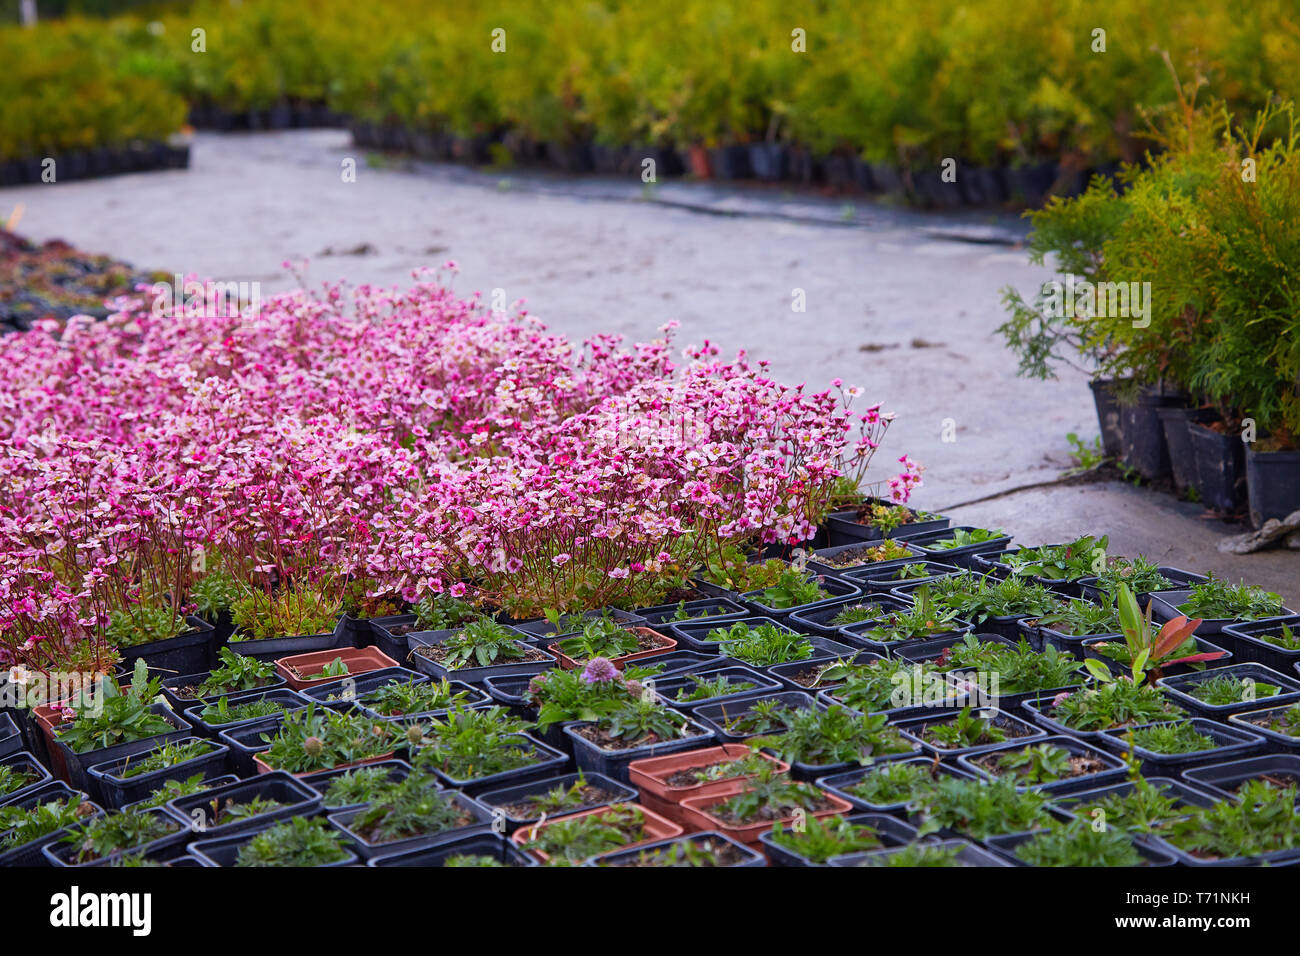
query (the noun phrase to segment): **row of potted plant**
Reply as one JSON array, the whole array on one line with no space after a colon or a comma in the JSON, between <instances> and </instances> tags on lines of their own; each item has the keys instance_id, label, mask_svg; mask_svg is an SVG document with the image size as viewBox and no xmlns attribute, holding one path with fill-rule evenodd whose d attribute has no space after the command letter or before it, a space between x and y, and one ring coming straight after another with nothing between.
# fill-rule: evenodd
<instances>
[{"instance_id":1,"label":"row of potted plant","mask_svg":"<svg viewBox=\"0 0 1300 956\"><path fill-rule=\"evenodd\" d=\"M1036 212L1029 246L1036 262L1054 255L1059 275L1029 298L1010 288L1004 298L1011 316L1001 329L1025 376L1050 377L1061 363L1090 373L1102 436L1096 454L1119 459L1132 475L1163 484L1221 514L1248 514L1255 525L1300 511L1300 399L1295 386L1300 360L1283 344L1296 338L1295 316L1277 294L1289 266L1267 252L1288 241L1300 168L1292 102L1271 102L1260 111L1234 112L1219 102L1196 104L1199 77L1188 77L1175 108L1153 115L1154 157L1148 169L1128 169L1116 179L1095 180L1084 194ZM1199 230L1193 241L1182 231L1192 225Z\"/></svg>"},{"instance_id":2,"label":"row of potted plant","mask_svg":"<svg viewBox=\"0 0 1300 956\"><path fill-rule=\"evenodd\" d=\"M20 65L14 89L46 85L54 102L68 99L67 48L103 51L72 65L166 92L169 122L180 124L172 104L187 99L199 120L240 117L255 127L273 127L305 115L313 123L344 113L358 121L364 145L407 147L431 156L552 162L569 171L640 172L643 159L655 158L665 176L679 163L699 175L806 181L818 174L835 186L906 192L935 204L1029 199L1077 182L1080 171L1140 156L1133 120L1135 105L1173 100L1176 88L1153 45L1181 65L1203 56L1218 65L1213 77L1250 77L1251 81L1215 86L1244 110L1262 106L1274 90L1292 94L1289 40L1261 46L1257 34L1285 37L1285 7L1269 2L1241 23L1204 12L1126 3L1112 10L1102 32L1083 3L1012 12L996 2L982 2L965 18L947 3L919 13L886 7L811 10L796 23L781 4L685 4L670 21L622 5L564 8L518 0L487 10L390 0L366 6L282 0L249 8L214 3L147 22L134 18L39 25L33 36L6 29ZM127 89L122 104L140 113L165 111L142 90ZM112 98L95 112L95 129L119 106ZM955 179L941 175L944 158L963 161ZM203 50L194 50L193 22L204 22ZM19 131L28 113L20 108L10 120ZM31 113L49 123L53 111Z\"/></svg>"}]
</instances>

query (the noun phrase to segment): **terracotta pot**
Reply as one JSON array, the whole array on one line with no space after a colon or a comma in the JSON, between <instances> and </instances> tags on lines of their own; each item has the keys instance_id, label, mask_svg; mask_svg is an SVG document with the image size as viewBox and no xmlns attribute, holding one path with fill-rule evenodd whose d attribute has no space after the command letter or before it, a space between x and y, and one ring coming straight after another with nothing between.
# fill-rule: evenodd
<instances>
[{"instance_id":1,"label":"terracotta pot","mask_svg":"<svg viewBox=\"0 0 1300 956\"><path fill-rule=\"evenodd\" d=\"M677 641L658 631L647 627L628 628L640 636L653 635L664 642L661 646L613 658L611 662L617 670L622 670L626 663L660 655L676 649ZM585 662L576 661L563 653L559 648L558 642L547 645L546 650L555 656L561 667L568 670L579 669L585 666Z\"/></svg>"},{"instance_id":2,"label":"terracotta pot","mask_svg":"<svg viewBox=\"0 0 1300 956\"><path fill-rule=\"evenodd\" d=\"M697 178L706 179L712 178L713 172L709 151L701 145L693 145L688 148L688 160L691 174Z\"/></svg>"},{"instance_id":3,"label":"terracotta pot","mask_svg":"<svg viewBox=\"0 0 1300 956\"><path fill-rule=\"evenodd\" d=\"M709 796L728 792L729 788L745 777L733 777L683 786L672 787L666 782L677 772L695 767L703 767L722 760L736 760L753 753L776 765L780 772L789 772L789 764L760 751L754 751L744 744L727 744L720 746L633 761L629 766L629 781L640 790L642 804L681 825L690 833L697 829L694 819L688 820L682 812L680 804L686 798Z\"/></svg>"},{"instance_id":4,"label":"terracotta pot","mask_svg":"<svg viewBox=\"0 0 1300 956\"><path fill-rule=\"evenodd\" d=\"M334 650L317 651L277 659L274 663L276 671L294 691L356 677L369 672L398 666L397 662L374 647L358 648L344 647ZM306 678L300 675L317 674L336 659L341 659L348 668L348 673L337 677Z\"/></svg>"},{"instance_id":5,"label":"terracotta pot","mask_svg":"<svg viewBox=\"0 0 1300 956\"><path fill-rule=\"evenodd\" d=\"M744 781L732 781L725 791L709 795L686 798L680 805L683 816L698 830L714 830L748 846L759 847L761 834L770 831L778 821L782 827L790 827L795 819L791 816L777 821L766 821L738 826L726 823L711 814L708 809L731 796L748 788ZM850 803L832 794L826 793L832 806L809 815L815 818L822 819L827 817L851 813L854 809Z\"/></svg>"},{"instance_id":6,"label":"terracotta pot","mask_svg":"<svg viewBox=\"0 0 1300 956\"><path fill-rule=\"evenodd\" d=\"M626 849L665 839L670 839L684 834L682 827L645 807L641 806L644 818L645 839L628 844L619 849ZM613 810L636 806L628 803L620 803L575 814L564 815L555 820L522 827L514 833L511 839L516 845L522 847L533 838L535 832L543 830L561 820L567 822L583 816L601 815ZM526 850L526 853L544 863L549 859L549 855L540 851Z\"/></svg>"},{"instance_id":7,"label":"terracotta pot","mask_svg":"<svg viewBox=\"0 0 1300 956\"><path fill-rule=\"evenodd\" d=\"M382 762L393 758L394 750L370 758L341 765L331 768L323 768L327 770L342 770ZM262 759L262 753L254 756L253 761L259 775L273 772L278 768L273 768ZM300 778L323 772L322 768L317 768L312 770L295 773L291 775Z\"/></svg>"},{"instance_id":8,"label":"terracotta pot","mask_svg":"<svg viewBox=\"0 0 1300 956\"><path fill-rule=\"evenodd\" d=\"M56 704L41 704L32 709L32 717L40 728L46 742L46 752L49 757L50 768L55 775L65 781L71 781L62 753L54 743L54 728L63 721L56 719L54 708Z\"/></svg>"}]
</instances>

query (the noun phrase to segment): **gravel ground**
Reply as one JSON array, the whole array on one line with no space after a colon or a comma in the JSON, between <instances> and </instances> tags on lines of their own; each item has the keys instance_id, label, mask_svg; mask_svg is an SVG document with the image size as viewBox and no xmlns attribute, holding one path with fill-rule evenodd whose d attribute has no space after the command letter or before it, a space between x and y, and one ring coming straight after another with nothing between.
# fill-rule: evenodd
<instances>
[{"instance_id":1,"label":"gravel ground","mask_svg":"<svg viewBox=\"0 0 1300 956\"><path fill-rule=\"evenodd\" d=\"M1095 436L1096 420L1084 375L1067 372L1054 382L1023 381L994 330L1003 319L999 290L1010 283L1027 292L1051 276L1030 264L1020 244L1027 226L1013 215L926 214L769 188L568 178L525 170L483 170L372 159L352 149L343 130L249 134L196 134L191 169L5 190L0 196L0 216L24 203L19 231L36 240L58 237L146 268L195 273L221 281L259 281L264 295L298 284L279 263L308 259L307 279L405 285L412 269L455 259L461 271L454 284L462 294L500 289L558 331L576 338L603 331L650 339L666 320L679 320L681 343L711 340L728 353L741 349L768 361L779 378L820 388L837 376L898 414L875 468L881 478L904 450L927 466L926 481L913 502L937 510L1054 478L1070 461L1066 432ZM1064 540L1077 533L1110 530L1113 553L1143 552L1170 564L1256 581L1300 602L1300 554L1275 551L1235 558L1215 551L1218 538L1241 529L1201 516L1199 508L1116 482L1018 492L951 511L958 522L1003 525L1025 544ZM356 160L356 182L344 182L340 171L348 159ZM804 292L806 312L792 310L796 289Z\"/></svg>"}]
</instances>

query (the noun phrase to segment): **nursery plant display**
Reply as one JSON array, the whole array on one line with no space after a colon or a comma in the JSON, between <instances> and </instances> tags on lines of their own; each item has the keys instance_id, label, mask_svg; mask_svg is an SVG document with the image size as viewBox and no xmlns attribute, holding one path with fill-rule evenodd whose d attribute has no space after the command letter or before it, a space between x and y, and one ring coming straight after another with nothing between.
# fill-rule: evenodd
<instances>
[{"instance_id":1,"label":"nursery plant display","mask_svg":"<svg viewBox=\"0 0 1300 956\"><path fill-rule=\"evenodd\" d=\"M929 203L995 202L1011 196L1035 202L1055 185L1067 191L1083 170L1139 156L1134 105L1167 102L1176 91L1157 50L1179 63L1211 62L1210 89L1242 110L1261 107L1273 91L1295 96L1295 44L1286 27L1291 9L1279 1L1258 4L1249 17L1233 18L1216 5L1190 11L1173 3L1118 3L1109 12L1111 68L1096 69L1088 5L1037 2L1015 11L989 0L965 8L946 0L921 15L887 5L818 8L800 20L806 35L824 40L818 55L795 60L788 12L781 4L685 3L669 25L646 10L606 4L571 9L517 0L486 10L454 4L388 0L360 7L337 1L280 0L251 9L204 1L149 18L114 17L110 32L91 19L39 24L30 40L15 26L0 32L0 48L10 66L2 94L4 157L36 155L37 145L90 147L171 133L185 120L226 128L278 128L350 118L359 146L409 149L426 158L545 160L569 172L630 173L643 155L699 175L806 181L814 176L837 188L895 189ZM193 22L207 22L207 49L246 50L239 62L189 54ZM960 160L962 188L941 178L936 168L944 156ZM517 59L479 41L501 29ZM19 92L49 85L45 98L17 102ZM1140 35L1146 42L1133 47L1112 38Z\"/></svg>"},{"instance_id":2,"label":"nursery plant display","mask_svg":"<svg viewBox=\"0 0 1300 956\"><path fill-rule=\"evenodd\" d=\"M1239 512L1248 499L1252 521L1284 517L1300 505L1294 458L1300 410L1295 390L1297 355L1281 343L1295 341L1294 313L1277 294L1288 266L1267 251L1290 242L1281 223L1292 222L1300 164L1293 103L1283 98L1239 114L1220 101L1196 103L1204 85L1201 71L1192 65L1174 74L1175 102L1146 114L1151 144L1146 168L1129 167L1115 180L1100 176L1080 195L1036 212L1029 246L1035 262L1055 254L1061 281L1045 285L1033 301L1008 288L1004 298L1011 315L1001 330L1019 358L1021 374L1048 378L1057 362L1082 366L1094 376L1100 416L1103 396L1119 403L1119 443L1126 465L1151 481L1173 477L1214 509ZM1118 308L1113 291L1164 290ZM1189 245L1170 239L1186 227L1200 230Z\"/></svg>"},{"instance_id":3,"label":"nursery plant display","mask_svg":"<svg viewBox=\"0 0 1300 956\"><path fill-rule=\"evenodd\" d=\"M160 274L142 274L128 265L107 257L86 254L61 241L51 240L38 245L4 229L0 229L0 331L27 331L41 318L66 319L75 314L87 314L103 317L109 314L104 303L118 295L129 293L139 283L166 278Z\"/></svg>"},{"instance_id":4,"label":"nursery plant display","mask_svg":"<svg viewBox=\"0 0 1300 956\"><path fill-rule=\"evenodd\" d=\"M923 587L938 608L971 623L982 630L981 625L991 625L991 619L1006 619L1030 616L1040 617L1057 607L1060 598L1040 584L1015 576L1002 579L969 572L933 580L917 589L917 595Z\"/></svg>"},{"instance_id":5,"label":"nursery plant display","mask_svg":"<svg viewBox=\"0 0 1300 956\"><path fill-rule=\"evenodd\" d=\"M299 775L389 757L402 740L393 724L320 708L310 702L304 709L284 713L276 734L262 734L261 738L268 747L256 758L260 766Z\"/></svg>"}]
</instances>

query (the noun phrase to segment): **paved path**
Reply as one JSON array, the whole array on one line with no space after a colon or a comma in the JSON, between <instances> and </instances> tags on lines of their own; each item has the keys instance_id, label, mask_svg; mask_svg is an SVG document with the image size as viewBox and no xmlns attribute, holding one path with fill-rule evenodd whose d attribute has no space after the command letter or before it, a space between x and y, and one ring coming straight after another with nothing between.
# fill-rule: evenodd
<instances>
[{"instance_id":1,"label":"paved path","mask_svg":"<svg viewBox=\"0 0 1300 956\"><path fill-rule=\"evenodd\" d=\"M557 330L576 338L602 331L648 339L666 320L678 319L682 343L711 339L727 353L744 348L754 357L770 359L779 377L820 387L836 376L865 388L865 399L884 401L899 417L878 460L881 477L904 450L929 467L916 503L936 509L1054 477L1069 461L1066 432L1096 435L1095 416L1084 376L1066 373L1056 383L1021 380L994 329L1004 319L998 290L1010 283L1027 292L1049 277L1015 244L1027 229L1016 217L971 214L936 216L767 188L573 179L527 171L368 161L341 130L195 136L192 169L6 190L0 194L0 216L21 201L27 207L19 230L34 239L62 237L87 250L108 252L142 267L197 273L223 281L261 281L264 294L296 283L278 268L284 259L310 259L309 282L336 278L402 286L413 268L456 259L460 293L501 289ZM1165 498L1114 484L1014 494L955 512L960 520L1005 524L1026 544L1061 539L1068 533L1110 529L1124 550L1176 556L1186 565L1259 581L1300 601L1300 555L1276 552L1239 558L1217 554L1212 544L1229 529ZM356 159L356 182L343 182L342 163ZM796 288L804 291L807 312L791 311ZM952 419L955 441L943 441L945 419Z\"/></svg>"}]
</instances>

